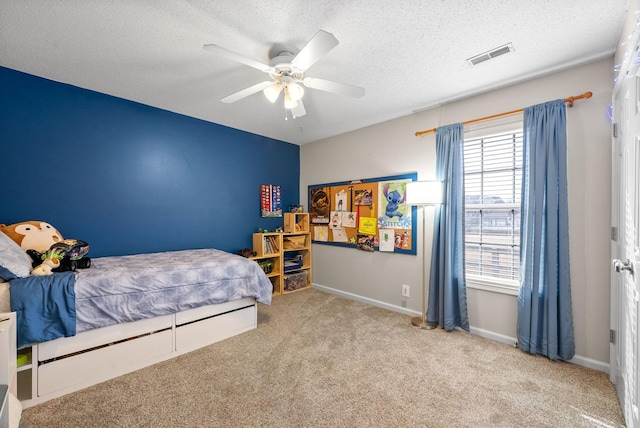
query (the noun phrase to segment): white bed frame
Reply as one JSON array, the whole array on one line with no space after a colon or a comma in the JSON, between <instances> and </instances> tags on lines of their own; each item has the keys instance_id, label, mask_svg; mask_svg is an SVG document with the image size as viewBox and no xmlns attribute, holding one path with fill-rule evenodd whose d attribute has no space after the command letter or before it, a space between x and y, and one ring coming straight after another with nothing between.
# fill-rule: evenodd
<instances>
[{"instance_id":1,"label":"white bed frame","mask_svg":"<svg viewBox=\"0 0 640 428\"><path fill-rule=\"evenodd\" d=\"M257 304L254 298L245 298L216 305L210 305L173 314L140 320L135 322L113 325L80 333L75 336L32 345L29 363L18 368L18 396L24 409L29 407L180 355L242 333L257 327Z\"/></svg>"}]
</instances>

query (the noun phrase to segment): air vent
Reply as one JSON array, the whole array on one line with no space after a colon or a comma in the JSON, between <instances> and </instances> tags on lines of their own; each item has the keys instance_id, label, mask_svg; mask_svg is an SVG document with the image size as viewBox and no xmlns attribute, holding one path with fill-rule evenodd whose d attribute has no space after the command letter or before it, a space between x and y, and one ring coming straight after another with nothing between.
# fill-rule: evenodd
<instances>
[{"instance_id":1,"label":"air vent","mask_svg":"<svg viewBox=\"0 0 640 428\"><path fill-rule=\"evenodd\" d=\"M476 65L504 54L514 51L514 49L511 43L495 48L491 50L467 59L467 61L472 65Z\"/></svg>"}]
</instances>

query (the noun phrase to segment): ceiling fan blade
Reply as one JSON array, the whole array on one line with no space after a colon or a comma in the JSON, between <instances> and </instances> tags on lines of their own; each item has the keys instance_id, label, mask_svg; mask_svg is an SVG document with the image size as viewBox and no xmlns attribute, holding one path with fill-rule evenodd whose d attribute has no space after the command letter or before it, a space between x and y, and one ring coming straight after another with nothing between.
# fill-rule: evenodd
<instances>
[{"instance_id":1,"label":"ceiling fan blade","mask_svg":"<svg viewBox=\"0 0 640 428\"><path fill-rule=\"evenodd\" d=\"M225 97L221 99L222 102L227 103L232 103L237 101L241 99L263 90L269 86L273 84L273 81L264 81L257 84Z\"/></svg>"},{"instance_id":2,"label":"ceiling fan blade","mask_svg":"<svg viewBox=\"0 0 640 428\"><path fill-rule=\"evenodd\" d=\"M294 118L298 118L303 116L306 115L306 111L303 104L302 100L298 100L298 102L297 106L290 110Z\"/></svg>"},{"instance_id":3,"label":"ceiling fan blade","mask_svg":"<svg viewBox=\"0 0 640 428\"><path fill-rule=\"evenodd\" d=\"M214 44L207 44L202 47L208 51L225 57L267 73L273 71L273 67L268 65L252 59L219 46Z\"/></svg>"},{"instance_id":4,"label":"ceiling fan blade","mask_svg":"<svg viewBox=\"0 0 640 428\"><path fill-rule=\"evenodd\" d=\"M317 78L307 77L302 80L302 82L305 86L311 88L357 98L363 97L365 89L360 87Z\"/></svg>"},{"instance_id":5,"label":"ceiling fan blade","mask_svg":"<svg viewBox=\"0 0 640 428\"><path fill-rule=\"evenodd\" d=\"M291 61L291 65L297 69L304 72L306 70L314 64L323 56L339 44L338 40L330 33L320 30L314 36Z\"/></svg>"}]
</instances>

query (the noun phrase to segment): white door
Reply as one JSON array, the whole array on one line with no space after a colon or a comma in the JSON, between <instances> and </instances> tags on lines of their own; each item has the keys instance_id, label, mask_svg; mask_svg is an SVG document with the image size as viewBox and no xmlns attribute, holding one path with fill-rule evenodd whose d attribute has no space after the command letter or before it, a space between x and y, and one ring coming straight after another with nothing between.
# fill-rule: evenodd
<instances>
[{"instance_id":1,"label":"white door","mask_svg":"<svg viewBox=\"0 0 640 428\"><path fill-rule=\"evenodd\" d=\"M620 73L620 80L616 83L613 96L614 126L614 135L612 149L612 241L611 252L613 263L611 282L611 324L612 336L610 358L610 378L615 384L628 427L640 428L638 352L638 313L640 297L640 151L640 77L636 76L639 68L632 63Z\"/></svg>"}]
</instances>

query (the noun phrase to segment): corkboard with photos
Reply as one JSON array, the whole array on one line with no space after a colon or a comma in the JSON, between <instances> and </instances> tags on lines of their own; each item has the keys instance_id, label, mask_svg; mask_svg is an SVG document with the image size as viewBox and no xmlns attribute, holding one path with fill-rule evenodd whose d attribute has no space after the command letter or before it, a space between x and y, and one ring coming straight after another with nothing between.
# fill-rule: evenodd
<instances>
[{"instance_id":1,"label":"corkboard with photos","mask_svg":"<svg viewBox=\"0 0 640 428\"><path fill-rule=\"evenodd\" d=\"M404 254L416 254L416 228L417 208L404 203L406 183L417 180L417 172L408 174L315 185L308 186L308 203L313 243L354 248L365 251L380 251Z\"/></svg>"}]
</instances>

